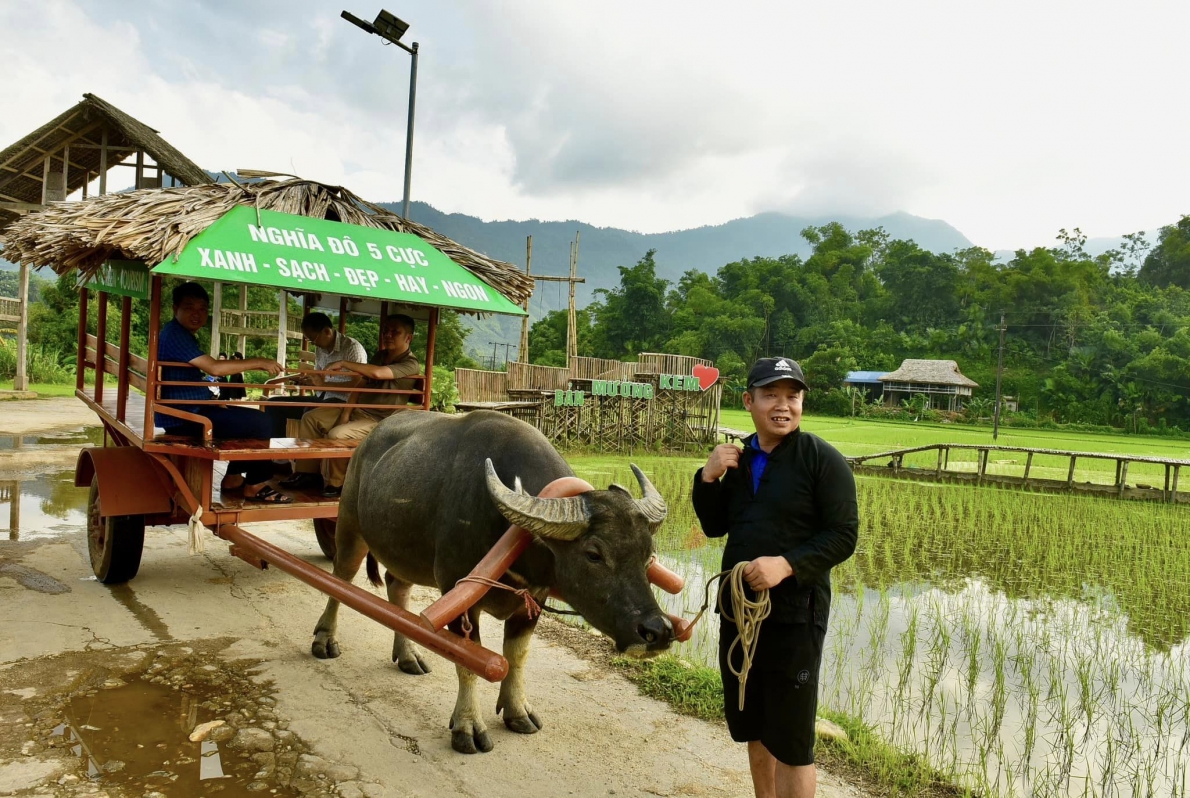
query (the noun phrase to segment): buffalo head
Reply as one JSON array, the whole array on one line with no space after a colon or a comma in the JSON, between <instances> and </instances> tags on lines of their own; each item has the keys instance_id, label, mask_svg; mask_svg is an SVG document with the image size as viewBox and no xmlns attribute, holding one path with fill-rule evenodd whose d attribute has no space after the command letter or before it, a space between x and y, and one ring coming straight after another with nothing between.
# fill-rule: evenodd
<instances>
[{"instance_id":1,"label":"buffalo head","mask_svg":"<svg viewBox=\"0 0 1190 798\"><path fill-rule=\"evenodd\" d=\"M551 549L555 557L555 589L594 627L612 639L619 651L642 656L666 650L674 640L673 626L656 601L645 573L653 550L652 535L664 520L667 511L664 499L638 467L631 465L644 497L638 500L619 484L567 498L538 498L525 493L518 478L512 490L499 479L489 458L486 464L488 492L505 519L526 529Z\"/></svg>"}]
</instances>

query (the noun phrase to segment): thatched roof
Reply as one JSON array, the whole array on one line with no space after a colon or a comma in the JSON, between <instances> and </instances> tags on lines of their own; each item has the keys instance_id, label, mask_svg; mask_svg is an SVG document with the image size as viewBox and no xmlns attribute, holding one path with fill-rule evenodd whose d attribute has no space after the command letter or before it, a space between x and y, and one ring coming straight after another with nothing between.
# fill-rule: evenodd
<instances>
[{"instance_id":1,"label":"thatched roof","mask_svg":"<svg viewBox=\"0 0 1190 798\"><path fill-rule=\"evenodd\" d=\"M897 370L883 375L879 379L883 382L906 382L961 386L975 388L978 384L961 373L957 363L952 360L905 359Z\"/></svg>"},{"instance_id":2,"label":"thatched roof","mask_svg":"<svg viewBox=\"0 0 1190 798\"><path fill-rule=\"evenodd\" d=\"M140 150L144 150L165 172L188 186L213 182L208 174L167 142L156 131L93 94L84 94L82 101L0 152L0 192L5 199L40 205L42 199L43 163L47 153L53 156L53 169L60 174L63 148L70 145L67 194L80 189L89 178L94 179L100 171L102 134L106 129L108 150L106 162L109 169ZM0 208L0 230L19 217L18 213Z\"/></svg>"},{"instance_id":3,"label":"thatched roof","mask_svg":"<svg viewBox=\"0 0 1190 798\"><path fill-rule=\"evenodd\" d=\"M417 235L518 305L532 295L534 282L517 267L482 255L432 230L364 200L344 188L296 178L245 184L210 184L112 194L76 202L54 203L13 223L3 234L4 247L0 254L9 261L35 267L48 266L61 275L77 269L89 275L111 258L141 260L154 266L181 252L188 242L237 205L335 221ZM239 170L244 177L278 177L273 173Z\"/></svg>"}]
</instances>

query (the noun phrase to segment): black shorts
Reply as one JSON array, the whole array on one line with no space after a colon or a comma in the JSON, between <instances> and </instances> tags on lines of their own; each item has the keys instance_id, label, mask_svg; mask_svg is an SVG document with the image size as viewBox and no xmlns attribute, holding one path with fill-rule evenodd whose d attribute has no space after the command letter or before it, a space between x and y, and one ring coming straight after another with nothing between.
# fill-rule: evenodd
<instances>
[{"instance_id":1,"label":"black shorts","mask_svg":"<svg viewBox=\"0 0 1190 798\"><path fill-rule=\"evenodd\" d=\"M738 742L760 741L777 760L789 766L801 766L814 764L815 727L819 678L825 629L810 623L782 624L767 621L762 624L755 658L747 675L744 710L739 710L739 680L727 666L728 651L737 633L734 625L721 621L719 652L719 661L722 678L726 719L732 739ZM738 671L742 663L741 647L736 645L731 661Z\"/></svg>"}]
</instances>

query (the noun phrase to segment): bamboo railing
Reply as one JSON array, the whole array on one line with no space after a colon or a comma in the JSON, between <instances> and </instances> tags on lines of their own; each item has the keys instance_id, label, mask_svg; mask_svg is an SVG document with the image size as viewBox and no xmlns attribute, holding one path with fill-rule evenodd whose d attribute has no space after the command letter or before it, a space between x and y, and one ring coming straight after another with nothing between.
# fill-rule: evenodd
<instances>
[{"instance_id":1,"label":"bamboo railing","mask_svg":"<svg viewBox=\"0 0 1190 798\"><path fill-rule=\"evenodd\" d=\"M500 402L508 400L508 372L502 372L461 368L456 368L455 373L455 379L460 401L465 403L476 402Z\"/></svg>"},{"instance_id":2,"label":"bamboo railing","mask_svg":"<svg viewBox=\"0 0 1190 798\"><path fill-rule=\"evenodd\" d=\"M635 374L660 374L689 375L695 365L711 366L712 362L705 359L686 356L657 353L640 353L638 357L638 365Z\"/></svg>"},{"instance_id":3,"label":"bamboo railing","mask_svg":"<svg viewBox=\"0 0 1190 798\"><path fill-rule=\"evenodd\" d=\"M567 390L571 378L570 371L565 368L552 367L515 362L509 362L508 367L508 391L527 390L545 391L562 390Z\"/></svg>"}]
</instances>

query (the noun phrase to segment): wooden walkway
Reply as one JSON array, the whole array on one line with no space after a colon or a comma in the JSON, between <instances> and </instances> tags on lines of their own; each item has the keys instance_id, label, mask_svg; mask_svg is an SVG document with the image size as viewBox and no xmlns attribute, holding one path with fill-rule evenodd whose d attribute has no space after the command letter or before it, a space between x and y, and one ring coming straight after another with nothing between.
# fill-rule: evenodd
<instances>
[{"instance_id":1,"label":"wooden walkway","mask_svg":"<svg viewBox=\"0 0 1190 798\"><path fill-rule=\"evenodd\" d=\"M969 483L1019 488L1047 492L1080 492L1120 498L1137 499L1169 503L1190 503L1190 494L1178 488L1181 468L1190 466L1190 460L1119 454L1092 453L1050 449L966 444L934 444L847 458L854 472L858 473L941 482ZM1075 480L1078 461L1114 461L1115 475L1112 483ZM1026 455L1022 474L1018 475L988 470L991 453L1013 453ZM1039 456L1063 458L1067 461L1065 480L1038 476L1034 470L1034 459ZM1129 467L1134 464L1157 466L1156 471L1165 475L1159 486L1138 482L1129 483ZM975 469L971 470L951 468L951 452L976 451ZM936 459L932 467L920 464L922 460L929 462L929 457L915 457L919 464L907 466L905 462L906 455L920 455L936 451Z\"/></svg>"}]
</instances>

